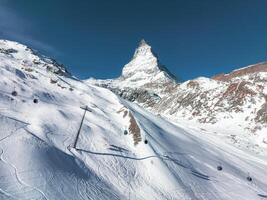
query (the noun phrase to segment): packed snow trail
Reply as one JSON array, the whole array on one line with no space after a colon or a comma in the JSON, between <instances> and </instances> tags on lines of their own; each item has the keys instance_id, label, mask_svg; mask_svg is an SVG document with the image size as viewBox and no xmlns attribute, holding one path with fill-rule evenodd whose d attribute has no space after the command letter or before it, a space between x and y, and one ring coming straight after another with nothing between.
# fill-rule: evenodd
<instances>
[{"instance_id":1,"label":"packed snow trail","mask_svg":"<svg viewBox=\"0 0 267 200\"><path fill-rule=\"evenodd\" d=\"M195 200L218 199L240 199L244 200L261 199L267 194L267 162L266 158L241 151L212 137L205 136L192 129L178 126L148 112L136 105L128 102L118 97L109 90L86 84L69 76L60 76L50 71L52 67L57 73L58 67L53 65L33 54L22 45L11 42L0 42L0 48L13 48L19 51L11 55L0 54L0 90L5 92L0 93L1 118L0 123L0 153L0 199L6 200L13 199L49 199L108 199L179 199L184 200L191 199ZM81 126L81 107L86 104L93 112L87 112ZM70 148L75 140L80 126L80 133L77 142L76 149ZM141 140L135 145L134 134L139 134L139 129ZM252 183L245 180L249 172L252 178ZM14 85L18 93L16 97L12 96ZM218 163L224 167L222 171L217 170ZM36 97L40 100L37 104L32 101ZM130 134L123 135L126 128ZM136 124L131 123L132 118L136 120ZM125 108L125 113L120 112L121 108Z\"/></svg>"}]
</instances>

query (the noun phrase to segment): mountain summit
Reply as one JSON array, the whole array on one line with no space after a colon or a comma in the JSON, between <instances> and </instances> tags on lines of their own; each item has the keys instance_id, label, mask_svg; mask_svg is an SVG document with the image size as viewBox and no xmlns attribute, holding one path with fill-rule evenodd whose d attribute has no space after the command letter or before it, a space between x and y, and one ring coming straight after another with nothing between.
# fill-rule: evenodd
<instances>
[{"instance_id":1,"label":"mountain summit","mask_svg":"<svg viewBox=\"0 0 267 200\"><path fill-rule=\"evenodd\" d=\"M153 56L155 57L152 52L151 47L143 38L139 43L139 45L134 54L134 58L138 56L143 56L148 55Z\"/></svg>"},{"instance_id":2,"label":"mountain summit","mask_svg":"<svg viewBox=\"0 0 267 200\"><path fill-rule=\"evenodd\" d=\"M170 73L164 66L160 64L158 59L156 55L154 54L150 45L143 39L142 39L139 44L139 45L136 49L133 57L131 61L123 67L122 74L120 78L121 79L125 80L126 79L130 82L135 85L142 85L148 82L155 82L162 83L171 82L175 82L176 79L175 76Z\"/></svg>"}]
</instances>

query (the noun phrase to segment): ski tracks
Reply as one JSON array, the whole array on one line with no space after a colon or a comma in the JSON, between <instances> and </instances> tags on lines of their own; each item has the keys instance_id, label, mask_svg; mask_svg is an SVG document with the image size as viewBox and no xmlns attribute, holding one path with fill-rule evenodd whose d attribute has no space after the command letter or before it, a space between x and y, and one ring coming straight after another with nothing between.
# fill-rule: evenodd
<instances>
[{"instance_id":1,"label":"ski tracks","mask_svg":"<svg viewBox=\"0 0 267 200\"><path fill-rule=\"evenodd\" d=\"M20 176L19 178L19 173L15 165L12 164L5 159L3 157L4 152L2 148L1 151L0 160L1 160L6 164L10 166L12 166L10 167L14 170L15 174L15 177L19 184L21 184L23 186L33 189L39 193L43 196L45 200L49 200L44 193L44 192L37 188L33 186L28 185L28 184L21 180Z\"/></svg>"}]
</instances>

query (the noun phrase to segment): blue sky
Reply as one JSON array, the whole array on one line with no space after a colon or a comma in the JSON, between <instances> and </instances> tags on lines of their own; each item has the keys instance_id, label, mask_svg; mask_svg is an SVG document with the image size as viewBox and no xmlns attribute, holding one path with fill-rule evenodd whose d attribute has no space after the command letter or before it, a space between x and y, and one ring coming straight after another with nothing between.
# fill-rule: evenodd
<instances>
[{"instance_id":1,"label":"blue sky","mask_svg":"<svg viewBox=\"0 0 267 200\"><path fill-rule=\"evenodd\" d=\"M190 79L200 76L211 76L218 73L230 71L237 68L267 60L267 0L261 0L164 0L137 0L133 1L121 0L89 0L85 1L63 0L48 0L44 1L28 0L0 0L0 38L15 40L28 45L38 50L42 53L56 59L67 66L74 75L80 78L94 77L99 78L111 78L119 76L122 68L131 58L140 39L145 38L159 56L160 60L170 71L184 80Z\"/></svg>"}]
</instances>

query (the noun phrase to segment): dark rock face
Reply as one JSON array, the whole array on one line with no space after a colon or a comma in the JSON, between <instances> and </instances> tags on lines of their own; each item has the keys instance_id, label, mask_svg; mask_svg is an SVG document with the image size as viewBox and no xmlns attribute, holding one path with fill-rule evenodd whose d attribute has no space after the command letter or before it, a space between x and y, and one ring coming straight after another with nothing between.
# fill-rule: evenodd
<instances>
[{"instance_id":1,"label":"dark rock face","mask_svg":"<svg viewBox=\"0 0 267 200\"><path fill-rule=\"evenodd\" d=\"M39 55L40 59L40 61L36 60L34 60L34 64L35 63L39 64L43 62L44 63L45 63L44 67L46 67L46 70L50 72L54 73L60 76L64 76L71 77L71 75L63 64L58 63L56 60Z\"/></svg>"},{"instance_id":2,"label":"dark rock face","mask_svg":"<svg viewBox=\"0 0 267 200\"><path fill-rule=\"evenodd\" d=\"M229 107L228 111L236 111L234 112L242 111L242 107L244 104L246 100L246 98L251 98L252 100L254 95L255 97L256 93L256 92L251 89L250 89L245 85L249 85L249 83L244 81L243 81L236 83L232 83L228 86L226 90L223 94L222 98L227 99L228 103L231 104L231 107Z\"/></svg>"},{"instance_id":3,"label":"dark rock face","mask_svg":"<svg viewBox=\"0 0 267 200\"><path fill-rule=\"evenodd\" d=\"M267 95L265 98L266 102L262 105L260 109L258 110L257 115L255 119L255 121L261 123L266 123L267 125Z\"/></svg>"},{"instance_id":4,"label":"dark rock face","mask_svg":"<svg viewBox=\"0 0 267 200\"><path fill-rule=\"evenodd\" d=\"M122 89L116 88L111 88L107 87L107 89L109 89L116 94L125 99L132 102L135 102L143 104L147 107L150 107L154 105L160 101L160 97L157 94L146 91L148 90L127 88Z\"/></svg>"},{"instance_id":5,"label":"dark rock face","mask_svg":"<svg viewBox=\"0 0 267 200\"><path fill-rule=\"evenodd\" d=\"M1 53L9 55L15 53L19 52L18 51L14 49L10 48L11 49L6 49L0 48L0 53Z\"/></svg>"}]
</instances>

